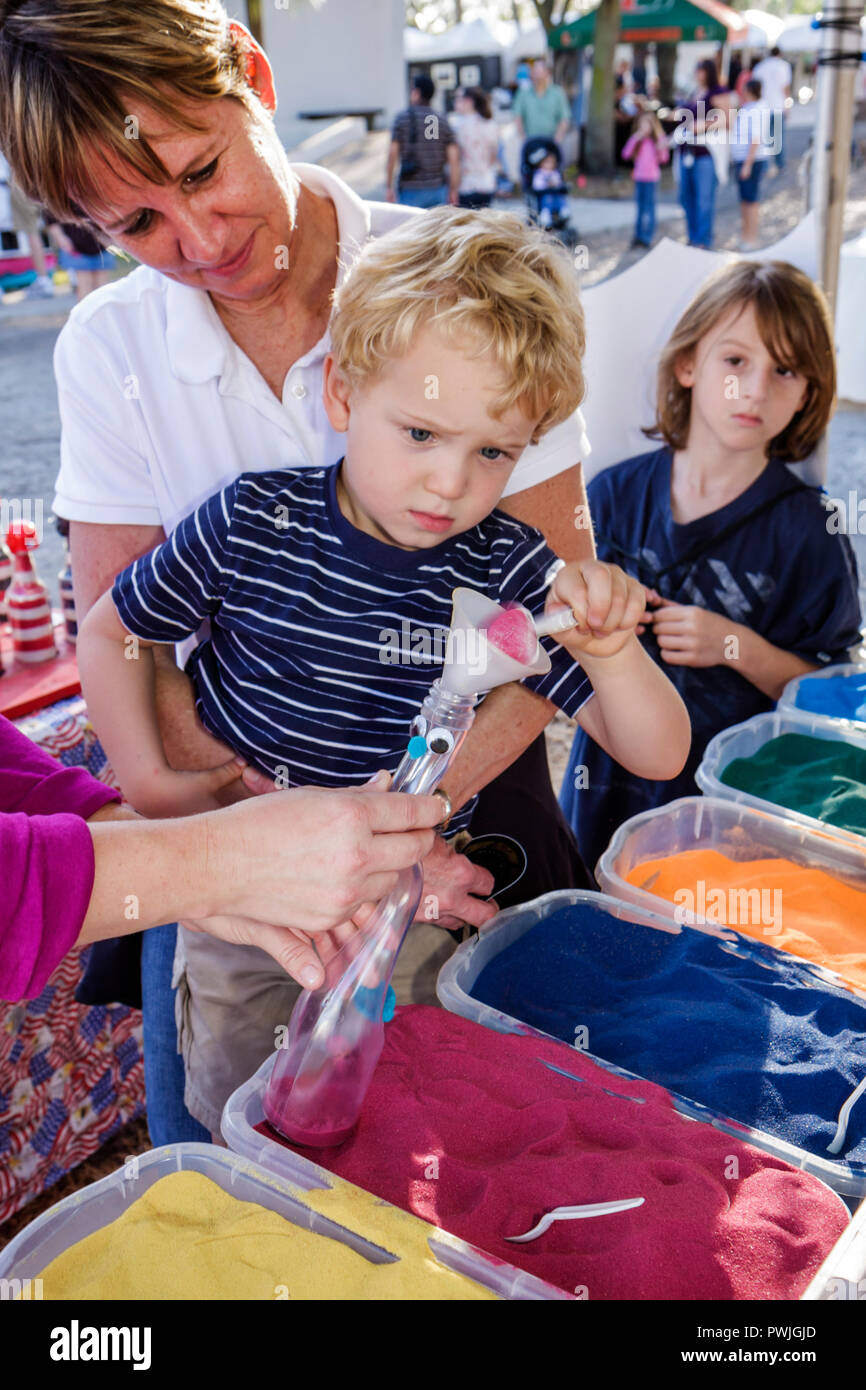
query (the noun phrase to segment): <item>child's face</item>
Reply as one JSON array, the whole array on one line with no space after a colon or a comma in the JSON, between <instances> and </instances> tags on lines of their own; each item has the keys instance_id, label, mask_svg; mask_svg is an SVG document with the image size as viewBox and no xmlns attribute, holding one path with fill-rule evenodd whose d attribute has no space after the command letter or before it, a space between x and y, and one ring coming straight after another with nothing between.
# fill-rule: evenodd
<instances>
[{"instance_id":1,"label":"child's face","mask_svg":"<svg viewBox=\"0 0 866 1390\"><path fill-rule=\"evenodd\" d=\"M457 347L430 328L421 331L408 354L389 363L381 375L352 391L329 356L325 365L324 402L332 426L348 436L338 492L341 510L358 529L404 550L431 548L473 527L493 510L537 424L515 406L497 420L489 410L502 389L501 370L487 357L472 357L472 346Z\"/></svg>"},{"instance_id":2,"label":"child's face","mask_svg":"<svg viewBox=\"0 0 866 1390\"><path fill-rule=\"evenodd\" d=\"M734 310L701 339L691 359L682 359L675 372L681 384L692 388L690 425L699 422L720 443L732 451L748 451L764 448L785 429L805 401L808 391L808 381L804 375L787 370L778 364L764 345L754 307L750 304Z\"/></svg>"},{"instance_id":3,"label":"child's face","mask_svg":"<svg viewBox=\"0 0 866 1390\"><path fill-rule=\"evenodd\" d=\"M554 155L546 155L542 161L541 168L548 171L554 171L556 168L556 159Z\"/></svg>"}]
</instances>

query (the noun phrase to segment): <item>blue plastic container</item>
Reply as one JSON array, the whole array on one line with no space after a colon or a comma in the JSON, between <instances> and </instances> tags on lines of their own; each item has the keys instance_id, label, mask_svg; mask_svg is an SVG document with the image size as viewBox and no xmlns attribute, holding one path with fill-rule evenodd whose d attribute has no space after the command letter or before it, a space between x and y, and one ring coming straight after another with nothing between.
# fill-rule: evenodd
<instances>
[{"instance_id":1,"label":"blue plastic container","mask_svg":"<svg viewBox=\"0 0 866 1390\"><path fill-rule=\"evenodd\" d=\"M853 663L836 664L798 677L786 684L776 709L799 711L841 721L861 731L866 724L866 666Z\"/></svg>"},{"instance_id":2,"label":"blue plastic container","mask_svg":"<svg viewBox=\"0 0 866 1390\"><path fill-rule=\"evenodd\" d=\"M719 938L601 894L575 890L550 894L505 912L475 940L463 944L440 973L437 990L444 1007L499 1031L533 1032L573 1044L614 1072L665 1085L684 1114L706 1121L817 1176L842 1195L866 1195L866 1099L854 1108L842 1157L826 1153L840 1107L866 1070L866 999L822 981L795 958L732 931ZM849 1029L838 1085L804 1087L811 1108L820 1089L822 1111L784 1112L784 1098L798 1088L797 1065L809 1082L807 1062L821 1056L824 1036L817 1021L802 1034L813 1050L799 1062L767 1058L767 1049L785 1035L782 1004L796 1017L826 1018L830 1048L838 1026ZM500 990L498 1004L478 998L479 980L486 968L529 932L535 932L532 945L510 983ZM554 918L565 909L577 909L569 956L557 941L557 964L551 972L550 996L567 994L567 1010L541 996L546 928L553 944ZM653 981L661 986L658 1003L643 1012L642 994L651 999ZM720 1102L722 1094L739 1096L740 1114ZM729 1037L723 1034L722 1001L729 1012ZM731 1052L742 1048L742 1081ZM540 973L532 981L533 961Z\"/></svg>"}]
</instances>

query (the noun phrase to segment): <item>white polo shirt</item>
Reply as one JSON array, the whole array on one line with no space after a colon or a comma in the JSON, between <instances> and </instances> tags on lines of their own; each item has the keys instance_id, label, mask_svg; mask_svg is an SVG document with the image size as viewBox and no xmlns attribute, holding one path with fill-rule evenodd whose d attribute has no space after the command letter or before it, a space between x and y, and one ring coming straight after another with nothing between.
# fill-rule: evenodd
<instances>
[{"instance_id":1,"label":"white polo shirt","mask_svg":"<svg viewBox=\"0 0 866 1390\"><path fill-rule=\"evenodd\" d=\"M785 102L785 89L791 86L793 78L791 64L782 58L769 56L756 64L751 76L762 83L761 99L775 111L784 110Z\"/></svg>"},{"instance_id":2,"label":"white polo shirt","mask_svg":"<svg viewBox=\"0 0 866 1390\"><path fill-rule=\"evenodd\" d=\"M140 267L126 278L93 293L73 309L57 341L54 356L62 429L61 460L53 511L70 520L107 524L161 525L167 533L202 502L244 472L332 464L342 456L344 437L332 429L322 405L322 367L331 342L328 333L287 371L281 402L226 330L205 291L181 286L149 267ZM311 192L330 198L337 212L341 271L369 237L381 235L418 211L410 208L361 200L339 177L316 165L295 164L292 171ZM579 411L524 452L507 486L505 495L527 489L586 459L589 447Z\"/></svg>"}]
</instances>

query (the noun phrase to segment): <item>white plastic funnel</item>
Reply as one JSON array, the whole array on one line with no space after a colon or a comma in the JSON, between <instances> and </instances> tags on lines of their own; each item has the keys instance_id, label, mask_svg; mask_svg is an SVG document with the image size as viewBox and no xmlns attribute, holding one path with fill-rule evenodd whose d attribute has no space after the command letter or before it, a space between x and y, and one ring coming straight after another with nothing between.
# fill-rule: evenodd
<instances>
[{"instance_id":1,"label":"white plastic funnel","mask_svg":"<svg viewBox=\"0 0 866 1390\"><path fill-rule=\"evenodd\" d=\"M504 607L486 596L465 587L454 589L452 617L441 684L444 689L463 696L485 692L505 683L522 680L531 675L543 675L551 669L551 662L538 642L533 660L530 664L522 664L493 646L488 640L486 629L494 618L506 611Z\"/></svg>"}]
</instances>

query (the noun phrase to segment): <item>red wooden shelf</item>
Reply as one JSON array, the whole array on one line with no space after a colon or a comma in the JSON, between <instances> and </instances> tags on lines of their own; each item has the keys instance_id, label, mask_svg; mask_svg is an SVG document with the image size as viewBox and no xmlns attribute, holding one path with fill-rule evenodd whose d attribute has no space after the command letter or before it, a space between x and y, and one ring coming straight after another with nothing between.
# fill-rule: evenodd
<instances>
[{"instance_id":1,"label":"red wooden shelf","mask_svg":"<svg viewBox=\"0 0 866 1390\"><path fill-rule=\"evenodd\" d=\"M26 664L14 660L11 630L7 624L0 625L0 663L2 667L0 678L0 713L9 719L18 719L70 696L80 693L80 684L74 646L66 641L62 615L56 610L53 615L58 656L42 663Z\"/></svg>"}]
</instances>

